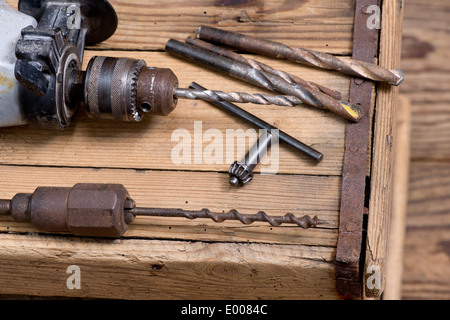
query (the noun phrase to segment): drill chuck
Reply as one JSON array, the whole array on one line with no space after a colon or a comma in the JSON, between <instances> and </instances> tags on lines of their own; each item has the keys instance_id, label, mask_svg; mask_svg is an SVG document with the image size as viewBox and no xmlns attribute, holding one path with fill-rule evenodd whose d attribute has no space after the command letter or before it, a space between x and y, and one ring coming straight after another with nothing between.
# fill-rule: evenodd
<instances>
[{"instance_id":1,"label":"drill chuck","mask_svg":"<svg viewBox=\"0 0 450 320\"><path fill-rule=\"evenodd\" d=\"M178 85L178 80L175 74L169 69L147 67L145 60L96 56L91 59L85 72L77 70L74 75L69 78L71 82L69 96L71 101L83 97L86 110L89 117L100 119L107 119L128 122L140 122L145 114L168 116L176 108L177 100L173 94Z\"/></svg>"}]
</instances>

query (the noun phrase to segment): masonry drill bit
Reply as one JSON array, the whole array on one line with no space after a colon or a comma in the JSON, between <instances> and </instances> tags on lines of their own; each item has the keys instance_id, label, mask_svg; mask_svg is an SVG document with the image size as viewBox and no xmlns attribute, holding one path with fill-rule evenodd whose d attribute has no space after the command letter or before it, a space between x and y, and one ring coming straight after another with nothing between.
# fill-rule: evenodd
<instances>
[{"instance_id":1,"label":"masonry drill bit","mask_svg":"<svg viewBox=\"0 0 450 320\"><path fill-rule=\"evenodd\" d=\"M136 216L170 217L177 217L186 218L191 220L198 219L210 219L217 223L221 223L227 220L234 220L239 221L243 224L248 225L257 222L266 222L275 227L281 226L283 224L294 224L304 229L313 228L326 222L319 220L317 216L311 217L307 215L299 218L291 213L289 213L283 216L268 216L265 212L261 211L255 214L242 214L235 210L234 209L227 212L217 213L212 212L208 209L204 209L197 211L193 211L178 209L143 208L135 208L126 211L129 213Z\"/></svg>"},{"instance_id":2,"label":"masonry drill bit","mask_svg":"<svg viewBox=\"0 0 450 320\"><path fill-rule=\"evenodd\" d=\"M235 52L212 44L201 40L190 37L186 38L186 43L202 48L220 55L225 57L248 65L258 70L266 72L280 77L286 81L290 83L305 87L313 90L317 90L332 97L337 100L341 100L343 95L339 92L328 88L310 81L306 81L296 75L280 70L274 68L268 65L257 60L245 57Z\"/></svg>"},{"instance_id":3,"label":"masonry drill bit","mask_svg":"<svg viewBox=\"0 0 450 320\"><path fill-rule=\"evenodd\" d=\"M375 64L368 63L352 59L347 60L328 54L303 48L291 47L281 43L262 39L206 26L200 26L196 32L196 36L200 39L211 42L220 43L238 49L250 52L262 54L273 57L281 58L308 65L330 70L335 70L352 76L384 82L397 86L403 82L404 76L402 70L389 70Z\"/></svg>"},{"instance_id":4,"label":"masonry drill bit","mask_svg":"<svg viewBox=\"0 0 450 320\"><path fill-rule=\"evenodd\" d=\"M219 55L207 50L172 39L166 43L166 51L175 55L220 71L224 72L233 77L253 84L271 91L298 98L300 101L316 108L328 110L351 121L357 122L361 117L361 112L359 107L353 106L348 103L337 100L316 90L307 89L299 86L294 86L283 79L272 74L255 69L246 64L235 61Z\"/></svg>"}]
</instances>

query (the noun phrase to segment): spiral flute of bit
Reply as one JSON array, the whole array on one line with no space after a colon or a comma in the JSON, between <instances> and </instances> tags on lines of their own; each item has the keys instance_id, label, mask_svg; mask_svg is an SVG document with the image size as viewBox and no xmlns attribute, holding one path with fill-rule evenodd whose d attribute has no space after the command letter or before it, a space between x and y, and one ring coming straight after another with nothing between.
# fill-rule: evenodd
<instances>
[{"instance_id":1,"label":"spiral flute of bit","mask_svg":"<svg viewBox=\"0 0 450 320\"><path fill-rule=\"evenodd\" d=\"M198 219L210 219L217 223L221 223L227 220L234 220L239 221L243 224L247 225L252 224L255 222L266 222L275 227L279 227L283 224L293 224L304 229L314 228L321 224L325 224L325 222L320 220L315 215L312 219L310 216L296 217L293 213L288 213L283 216L268 216L265 212L261 211L255 214L241 214L235 209L222 213L216 213L212 212L208 209L204 209L197 211L191 211L179 209L139 208L135 208L127 211L130 213L137 216L177 217L186 218L191 220Z\"/></svg>"},{"instance_id":2,"label":"spiral flute of bit","mask_svg":"<svg viewBox=\"0 0 450 320\"><path fill-rule=\"evenodd\" d=\"M313 82L304 80L298 76L272 67L268 65L257 60L245 57L233 51L225 49L204 41L190 37L186 38L186 43L205 49L230 59L237 61L241 63L247 64L257 70L269 73L277 76L292 84L302 86L309 89L316 90L328 95L337 100L341 100L343 95L339 92Z\"/></svg>"},{"instance_id":3,"label":"spiral flute of bit","mask_svg":"<svg viewBox=\"0 0 450 320\"><path fill-rule=\"evenodd\" d=\"M293 96L274 95L264 94L252 94L240 92L226 92L215 90L205 90L185 89L177 88L174 92L175 98L180 98L197 100L214 101L212 102L223 101L237 103L250 103L264 105L272 105L292 107L302 103L299 99Z\"/></svg>"},{"instance_id":4,"label":"spiral flute of bit","mask_svg":"<svg viewBox=\"0 0 450 320\"><path fill-rule=\"evenodd\" d=\"M200 26L196 32L197 38L207 41L218 43L238 49L255 53L264 54L272 57L281 58L308 65L330 70L335 70L345 74L372 80L385 82L397 86L403 82L404 76L402 70L389 70L375 64L358 61L352 59L348 60L325 53L301 48L291 47L281 43L262 39L206 26Z\"/></svg>"},{"instance_id":5,"label":"spiral flute of bit","mask_svg":"<svg viewBox=\"0 0 450 320\"><path fill-rule=\"evenodd\" d=\"M360 107L341 101L336 100L330 96L319 91L292 84L280 77L273 74L258 70L248 65L225 57L202 48L175 40L171 38L166 44L166 52L177 56L223 72L233 77L250 83L262 88L287 96L292 96L298 98L298 105L304 103L310 106L332 112L351 121L358 122L361 117L361 112ZM271 104L283 105L280 102ZM244 94L240 94L241 99ZM240 102L235 100L232 102ZM251 97L246 98L251 100Z\"/></svg>"}]
</instances>

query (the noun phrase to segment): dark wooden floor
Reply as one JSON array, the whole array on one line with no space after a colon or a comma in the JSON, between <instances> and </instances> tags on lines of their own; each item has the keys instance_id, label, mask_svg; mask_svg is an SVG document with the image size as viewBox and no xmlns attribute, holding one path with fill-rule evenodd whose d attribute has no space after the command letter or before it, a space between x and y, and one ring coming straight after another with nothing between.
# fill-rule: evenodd
<instances>
[{"instance_id":1,"label":"dark wooden floor","mask_svg":"<svg viewBox=\"0 0 450 320\"><path fill-rule=\"evenodd\" d=\"M403 53L402 67L407 78L401 87L401 93L406 94L412 102L412 157L409 200L407 219L407 230L405 242L404 272L402 293L404 299L450 299L450 62L450 0L410 0L405 2Z\"/></svg>"}]
</instances>

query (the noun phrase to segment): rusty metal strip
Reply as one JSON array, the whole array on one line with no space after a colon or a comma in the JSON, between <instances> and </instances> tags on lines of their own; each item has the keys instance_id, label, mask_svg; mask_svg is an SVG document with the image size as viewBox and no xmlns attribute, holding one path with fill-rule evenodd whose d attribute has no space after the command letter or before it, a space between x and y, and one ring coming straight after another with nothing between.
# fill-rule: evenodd
<instances>
[{"instance_id":1,"label":"rusty metal strip","mask_svg":"<svg viewBox=\"0 0 450 320\"><path fill-rule=\"evenodd\" d=\"M363 116L359 123L348 123L346 130L346 135L342 187L339 230L335 267L337 291L342 297L356 299L362 297L362 283L360 271L360 262L362 250L363 234L363 218L365 198L366 168L368 157L369 134L370 128L370 110L372 97L373 81L352 78L350 89L350 103L361 105ZM379 5L379 0L356 0L353 48L353 58L359 60L367 62L373 62L377 49L378 30L368 28L368 20L374 12L368 13L368 8L372 5Z\"/></svg>"}]
</instances>

